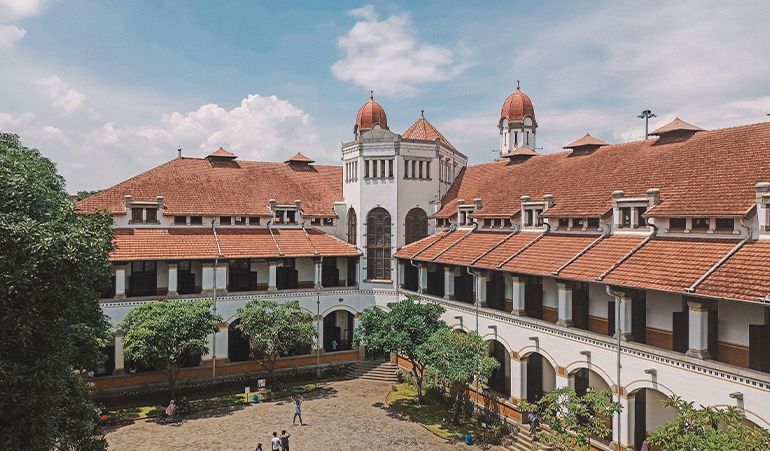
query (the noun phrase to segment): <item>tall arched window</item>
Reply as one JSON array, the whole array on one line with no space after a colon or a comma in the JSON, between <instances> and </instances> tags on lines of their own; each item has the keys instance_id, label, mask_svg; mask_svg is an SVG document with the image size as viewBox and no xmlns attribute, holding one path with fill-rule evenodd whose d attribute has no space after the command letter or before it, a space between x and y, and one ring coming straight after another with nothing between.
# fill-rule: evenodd
<instances>
[{"instance_id":1,"label":"tall arched window","mask_svg":"<svg viewBox=\"0 0 770 451\"><path fill-rule=\"evenodd\" d=\"M420 208L417 207L410 210L407 214L405 220L405 244L408 244L428 236L428 220L426 212Z\"/></svg>"},{"instance_id":2,"label":"tall arched window","mask_svg":"<svg viewBox=\"0 0 770 451\"><path fill-rule=\"evenodd\" d=\"M347 239L350 244L356 245L357 241L357 235L356 231L357 227L357 216L355 211L352 207L348 209L347 222Z\"/></svg>"},{"instance_id":3,"label":"tall arched window","mask_svg":"<svg viewBox=\"0 0 770 451\"><path fill-rule=\"evenodd\" d=\"M371 280L375 279L386 280L390 280L391 276L391 215L383 208L378 207L373 209L368 213L366 226L367 234L366 242L367 244L367 278Z\"/></svg>"}]
</instances>

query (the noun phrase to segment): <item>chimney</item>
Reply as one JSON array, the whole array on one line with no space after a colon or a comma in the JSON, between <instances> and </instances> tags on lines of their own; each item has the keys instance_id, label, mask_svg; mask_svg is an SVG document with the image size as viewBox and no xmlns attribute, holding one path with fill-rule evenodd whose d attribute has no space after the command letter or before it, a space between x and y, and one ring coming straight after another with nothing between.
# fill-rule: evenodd
<instances>
[{"instance_id":1,"label":"chimney","mask_svg":"<svg viewBox=\"0 0 770 451\"><path fill-rule=\"evenodd\" d=\"M770 231L770 182L760 182L755 185L756 194L757 214L760 231L766 232Z\"/></svg>"},{"instance_id":2,"label":"chimney","mask_svg":"<svg viewBox=\"0 0 770 451\"><path fill-rule=\"evenodd\" d=\"M660 195L660 190L656 188L651 188L646 191L646 195L648 199L648 209L660 204L661 200Z\"/></svg>"},{"instance_id":3,"label":"chimney","mask_svg":"<svg viewBox=\"0 0 770 451\"><path fill-rule=\"evenodd\" d=\"M549 208L553 207L554 203L554 195L550 194L546 194L542 197L545 203L545 210L549 209Z\"/></svg>"}]
</instances>

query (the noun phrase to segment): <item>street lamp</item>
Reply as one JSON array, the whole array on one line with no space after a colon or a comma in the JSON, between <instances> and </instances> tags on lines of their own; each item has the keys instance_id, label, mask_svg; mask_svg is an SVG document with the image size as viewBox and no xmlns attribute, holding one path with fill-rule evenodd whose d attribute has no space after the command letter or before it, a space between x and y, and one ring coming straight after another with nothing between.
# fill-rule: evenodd
<instances>
[{"instance_id":1,"label":"street lamp","mask_svg":"<svg viewBox=\"0 0 770 451\"><path fill-rule=\"evenodd\" d=\"M649 119L652 118L656 117L656 116L651 110L647 109L648 110L643 110L638 117L638 118L646 120L645 121L645 140L647 140L649 135Z\"/></svg>"}]
</instances>

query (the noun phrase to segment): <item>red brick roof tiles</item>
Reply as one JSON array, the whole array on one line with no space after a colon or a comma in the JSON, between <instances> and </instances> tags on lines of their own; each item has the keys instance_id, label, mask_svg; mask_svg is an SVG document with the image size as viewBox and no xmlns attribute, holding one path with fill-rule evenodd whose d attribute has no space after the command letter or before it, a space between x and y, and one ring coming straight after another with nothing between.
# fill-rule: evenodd
<instances>
[{"instance_id":1,"label":"red brick roof tiles","mask_svg":"<svg viewBox=\"0 0 770 451\"><path fill-rule=\"evenodd\" d=\"M525 161L514 164L502 161L469 166L462 171L442 201L442 208L434 217L447 218L457 213L456 199L481 199L484 213L514 216L520 207L520 196L525 195L536 201L546 194L554 194L555 204L546 215L579 216L600 216L610 210L613 190L623 190L626 196L644 196L648 188L660 188L662 203L652 209L653 213L665 216L684 215L718 216L723 215L743 215L755 205L755 183L767 180L770 169L770 122L697 133L683 141L664 143L650 140L603 146L589 154L553 153L532 157Z\"/></svg>"},{"instance_id":2,"label":"red brick roof tiles","mask_svg":"<svg viewBox=\"0 0 770 451\"><path fill-rule=\"evenodd\" d=\"M124 195L131 194L135 200L155 200L157 196L164 196L165 215L216 215L270 216L269 199L275 199L280 204L293 204L296 199L301 200L303 213L316 216L334 216L333 203L342 200L342 168L338 166L315 165L299 168L289 164L270 162L236 161L221 163L198 158L177 158L80 201L75 206L81 211L106 210L113 214L124 214Z\"/></svg>"},{"instance_id":3,"label":"red brick roof tiles","mask_svg":"<svg viewBox=\"0 0 770 451\"><path fill-rule=\"evenodd\" d=\"M618 262L644 240L647 237L635 235L613 235L605 238L574 261L559 273L559 277L585 281L593 281Z\"/></svg>"},{"instance_id":4,"label":"red brick roof tiles","mask_svg":"<svg viewBox=\"0 0 770 451\"><path fill-rule=\"evenodd\" d=\"M501 118L506 118L510 121L521 121L526 117L535 118L535 114L533 104L530 98L520 90L519 86L505 101L501 110Z\"/></svg>"},{"instance_id":5,"label":"red brick roof tiles","mask_svg":"<svg viewBox=\"0 0 770 451\"><path fill-rule=\"evenodd\" d=\"M703 281L695 290L695 294L699 294L736 299L755 301L770 295L770 277L768 273L767 266L770 261L770 240L761 240L745 244L734 254Z\"/></svg>"},{"instance_id":6,"label":"red brick roof tiles","mask_svg":"<svg viewBox=\"0 0 770 451\"><path fill-rule=\"evenodd\" d=\"M222 254L218 255L217 241L209 228L139 228L135 229L116 229L115 246L109 257L114 261L191 259L236 258L268 258L291 257L336 256L356 256L360 253L355 247L323 232L313 229L273 229L271 238L271 231L265 228L253 229L217 229L217 234Z\"/></svg>"},{"instance_id":7,"label":"red brick roof tiles","mask_svg":"<svg viewBox=\"0 0 770 451\"><path fill-rule=\"evenodd\" d=\"M500 264L513 255L536 238L541 235L540 233L526 232L520 232L509 238L504 242L487 253L477 260L474 266L483 268L496 270Z\"/></svg>"},{"instance_id":8,"label":"red brick roof tiles","mask_svg":"<svg viewBox=\"0 0 770 451\"><path fill-rule=\"evenodd\" d=\"M402 137L408 139L432 141L438 139L445 146L454 151L458 151L422 114L402 135Z\"/></svg>"},{"instance_id":9,"label":"red brick roof tiles","mask_svg":"<svg viewBox=\"0 0 770 451\"><path fill-rule=\"evenodd\" d=\"M527 274L550 275L594 241L598 236L582 235L554 235L546 235L504 265L502 269L507 271Z\"/></svg>"},{"instance_id":10,"label":"red brick roof tiles","mask_svg":"<svg viewBox=\"0 0 770 451\"><path fill-rule=\"evenodd\" d=\"M685 131L690 132L699 132L705 130L692 124L686 122L682 120L677 116L673 121L660 127L649 133L651 135L663 135L668 133Z\"/></svg>"},{"instance_id":11,"label":"red brick roof tiles","mask_svg":"<svg viewBox=\"0 0 770 451\"><path fill-rule=\"evenodd\" d=\"M431 246L450 232L441 231L401 247L394 256L400 258L411 258L415 255Z\"/></svg>"},{"instance_id":12,"label":"red brick roof tiles","mask_svg":"<svg viewBox=\"0 0 770 451\"><path fill-rule=\"evenodd\" d=\"M688 288L702 276L734 247L739 242L735 240L712 240L684 238L655 238L642 247L611 272L602 281L606 283L642 288L668 291L681 292Z\"/></svg>"},{"instance_id":13,"label":"red brick roof tiles","mask_svg":"<svg viewBox=\"0 0 770 451\"><path fill-rule=\"evenodd\" d=\"M445 264L460 265L469 265L477 258L494 247L510 235L510 233L490 232L474 232L437 257L434 261Z\"/></svg>"},{"instance_id":14,"label":"red brick roof tiles","mask_svg":"<svg viewBox=\"0 0 770 451\"><path fill-rule=\"evenodd\" d=\"M571 149L585 147L597 147L609 145L609 143L599 139L592 136L588 132L583 137L570 143L563 147L565 149Z\"/></svg>"},{"instance_id":15,"label":"red brick roof tiles","mask_svg":"<svg viewBox=\"0 0 770 451\"><path fill-rule=\"evenodd\" d=\"M373 100L373 97L370 97L370 100L360 107L357 113L356 122L356 127L359 129L371 129L374 125L378 125L384 129L388 129L387 120L387 116L384 110L380 104Z\"/></svg>"}]
</instances>

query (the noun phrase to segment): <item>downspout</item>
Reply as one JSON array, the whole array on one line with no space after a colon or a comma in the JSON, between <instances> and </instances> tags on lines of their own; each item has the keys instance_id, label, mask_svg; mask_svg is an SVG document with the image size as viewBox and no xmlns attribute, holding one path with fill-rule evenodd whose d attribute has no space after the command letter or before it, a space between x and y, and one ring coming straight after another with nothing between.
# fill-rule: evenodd
<instances>
[{"instance_id":1,"label":"downspout","mask_svg":"<svg viewBox=\"0 0 770 451\"><path fill-rule=\"evenodd\" d=\"M720 267L749 241L752 237L752 228L744 223L744 218L740 218L741 225L747 230L747 236L737 244L707 271L702 275L689 287L684 290L689 293L694 292L700 284Z\"/></svg>"},{"instance_id":2,"label":"downspout","mask_svg":"<svg viewBox=\"0 0 770 451\"><path fill-rule=\"evenodd\" d=\"M217 311L217 272L219 257L223 256L218 238L218 236L215 225L215 219L212 219L211 225L217 249L217 256L215 260L213 271L213 285L212 302L213 313L216 317ZM217 330L212 337L212 381L214 381L216 377L216 339L218 332Z\"/></svg>"},{"instance_id":3,"label":"downspout","mask_svg":"<svg viewBox=\"0 0 770 451\"><path fill-rule=\"evenodd\" d=\"M616 371L617 401L620 402L621 390L621 371L622 367L621 360L621 342L620 317L621 305L623 298L622 293L612 289L609 285L605 285L607 294L615 298L616 309L615 313L616 333L617 358L616 356ZM616 444L616 450L621 451L621 446L620 441L622 425L621 423L620 413L617 413L617 434L618 440Z\"/></svg>"},{"instance_id":4,"label":"downspout","mask_svg":"<svg viewBox=\"0 0 770 451\"><path fill-rule=\"evenodd\" d=\"M422 282L420 272L419 264L415 264L413 260L409 258L409 263L418 270L418 291L417 289L418 297L418 301L421 301L422 290L421 289ZM397 285L399 285L398 280L397 281Z\"/></svg>"}]
</instances>

